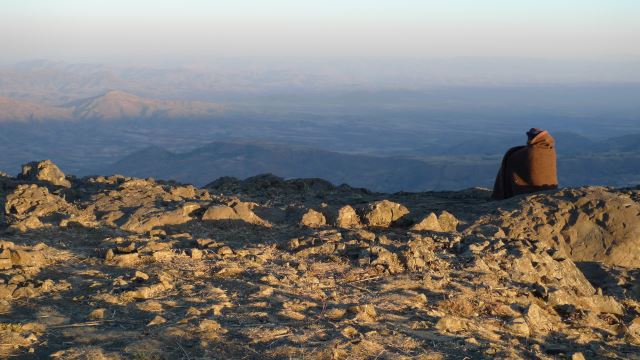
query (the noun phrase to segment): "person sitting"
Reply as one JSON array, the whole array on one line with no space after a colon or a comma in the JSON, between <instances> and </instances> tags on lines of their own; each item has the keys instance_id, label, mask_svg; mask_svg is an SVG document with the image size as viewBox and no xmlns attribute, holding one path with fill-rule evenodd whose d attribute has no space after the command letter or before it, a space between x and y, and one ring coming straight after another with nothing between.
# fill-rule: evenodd
<instances>
[{"instance_id":1,"label":"person sitting","mask_svg":"<svg viewBox=\"0 0 640 360\"><path fill-rule=\"evenodd\" d=\"M527 133L528 139L527 145L514 147L508 150L503 158L493 189L492 198L496 200L505 199L521 194L529 193L558 188L556 160L555 141L548 131L532 127Z\"/></svg>"}]
</instances>

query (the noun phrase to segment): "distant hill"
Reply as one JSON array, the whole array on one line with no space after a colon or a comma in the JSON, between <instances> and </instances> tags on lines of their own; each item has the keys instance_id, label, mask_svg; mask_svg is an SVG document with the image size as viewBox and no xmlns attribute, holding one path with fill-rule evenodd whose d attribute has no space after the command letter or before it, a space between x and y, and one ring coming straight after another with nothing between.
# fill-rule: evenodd
<instances>
[{"instance_id":1,"label":"distant hill","mask_svg":"<svg viewBox=\"0 0 640 360\"><path fill-rule=\"evenodd\" d=\"M212 103L188 101L175 101L148 99L124 92L113 90L99 96L72 102L64 107L72 109L74 118L81 119L95 119L108 120L131 119L168 118L176 118L199 117L214 115L219 113L222 109L221 105Z\"/></svg>"},{"instance_id":2,"label":"distant hill","mask_svg":"<svg viewBox=\"0 0 640 360\"><path fill-rule=\"evenodd\" d=\"M626 153L631 152L640 152L640 134L630 134L627 135L611 138L604 141L599 144L599 148L603 151L612 152L610 153L622 152Z\"/></svg>"},{"instance_id":3,"label":"distant hill","mask_svg":"<svg viewBox=\"0 0 640 360\"><path fill-rule=\"evenodd\" d=\"M72 114L71 109L60 107L56 107L38 104L26 101L17 100L6 97L0 97L0 122L24 121L53 119L62 120L68 120L72 118Z\"/></svg>"},{"instance_id":4,"label":"distant hill","mask_svg":"<svg viewBox=\"0 0 640 360\"><path fill-rule=\"evenodd\" d=\"M219 115L223 109L222 105L213 103L190 101L160 100L145 98L121 91L111 90L99 96L78 100L59 106L48 106L4 97L0 97L0 122L39 120L103 120L152 119L201 118Z\"/></svg>"},{"instance_id":5,"label":"distant hill","mask_svg":"<svg viewBox=\"0 0 640 360\"><path fill-rule=\"evenodd\" d=\"M311 148L258 143L215 142L186 153L173 153L154 146L135 152L111 165L95 169L92 173L119 174L138 177L149 177L170 179L202 186L220 177L230 176L242 179L260 174L269 173L286 178L324 178L335 184L346 184L384 192L429 190L452 190L480 186L492 187L501 157L496 155L482 159L476 157L468 159L458 156L418 159L347 154ZM599 154L593 153L559 155L558 163L560 183L564 186L603 184L614 186L626 186L640 184L640 153L616 154Z\"/></svg>"},{"instance_id":6,"label":"distant hill","mask_svg":"<svg viewBox=\"0 0 640 360\"><path fill-rule=\"evenodd\" d=\"M109 166L97 169L94 173L116 173L130 176L164 178L200 185L204 185L220 177L229 176L244 178L264 173L271 173L287 178L324 178L335 184L346 183L353 186L364 187L377 191L391 191L425 189L452 189L465 188L492 181L495 169L494 163L468 163L459 161L455 163L432 162L403 158L391 158L348 154L295 146L251 143L215 142L186 153L174 154L157 147L151 147L134 153ZM476 174L472 179L464 174Z\"/></svg>"}]
</instances>

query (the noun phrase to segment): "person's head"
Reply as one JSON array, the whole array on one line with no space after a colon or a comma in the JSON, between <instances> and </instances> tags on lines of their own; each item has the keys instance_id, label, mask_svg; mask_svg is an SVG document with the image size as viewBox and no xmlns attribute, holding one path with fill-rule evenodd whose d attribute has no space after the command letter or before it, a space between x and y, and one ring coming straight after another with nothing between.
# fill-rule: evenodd
<instances>
[{"instance_id":1,"label":"person's head","mask_svg":"<svg viewBox=\"0 0 640 360\"><path fill-rule=\"evenodd\" d=\"M536 128L532 128L526 133L529 141L530 141L536 137L536 136L544 131L543 129Z\"/></svg>"}]
</instances>

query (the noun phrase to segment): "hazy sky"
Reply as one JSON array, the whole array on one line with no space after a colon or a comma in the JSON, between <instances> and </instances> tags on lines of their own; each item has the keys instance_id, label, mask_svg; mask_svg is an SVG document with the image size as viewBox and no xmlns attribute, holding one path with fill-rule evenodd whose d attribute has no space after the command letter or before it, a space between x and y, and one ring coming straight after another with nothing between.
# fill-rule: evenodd
<instances>
[{"instance_id":1,"label":"hazy sky","mask_svg":"<svg viewBox=\"0 0 640 360\"><path fill-rule=\"evenodd\" d=\"M1 0L0 5L0 62L10 62L39 58L73 61L146 61L159 58L190 60L224 56L384 56L415 57L492 56L549 58L620 58L640 56L640 1L636 0L226 0Z\"/></svg>"}]
</instances>

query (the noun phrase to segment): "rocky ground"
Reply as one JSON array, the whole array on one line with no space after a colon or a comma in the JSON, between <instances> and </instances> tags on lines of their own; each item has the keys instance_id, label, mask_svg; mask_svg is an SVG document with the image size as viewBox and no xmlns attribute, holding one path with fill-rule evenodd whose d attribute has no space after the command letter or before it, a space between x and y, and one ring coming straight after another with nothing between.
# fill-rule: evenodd
<instances>
[{"instance_id":1,"label":"rocky ground","mask_svg":"<svg viewBox=\"0 0 640 360\"><path fill-rule=\"evenodd\" d=\"M17 178L0 173L0 335L0 357L72 359L291 359L474 359L478 358L541 359L640 359L640 189L581 188L542 193L500 202L489 201L489 191L478 189L456 192L379 194L313 179L287 181L267 175L241 181L224 177L200 189L177 183L112 176L78 179L65 176L52 162L28 163Z\"/></svg>"}]
</instances>

